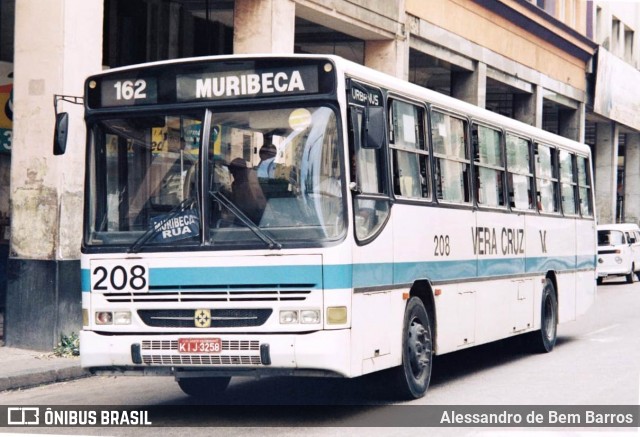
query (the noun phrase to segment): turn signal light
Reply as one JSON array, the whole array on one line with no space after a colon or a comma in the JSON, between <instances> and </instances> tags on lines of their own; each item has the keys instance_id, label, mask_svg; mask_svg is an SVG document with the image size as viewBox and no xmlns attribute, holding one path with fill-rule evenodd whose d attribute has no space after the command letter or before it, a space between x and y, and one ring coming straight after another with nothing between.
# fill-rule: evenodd
<instances>
[{"instance_id":1,"label":"turn signal light","mask_svg":"<svg viewBox=\"0 0 640 437\"><path fill-rule=\"evenodd\" d=\"M344 305L339 307L327 307L327 324L333 325L340 324L347 324L347 309Z\"/></svg>"}]
</instances>

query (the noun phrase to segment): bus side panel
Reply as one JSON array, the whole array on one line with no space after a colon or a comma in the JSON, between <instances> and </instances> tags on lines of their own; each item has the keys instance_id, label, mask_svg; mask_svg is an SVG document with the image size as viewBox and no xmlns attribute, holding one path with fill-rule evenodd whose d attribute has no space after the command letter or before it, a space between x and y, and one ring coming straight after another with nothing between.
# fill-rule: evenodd
<instances>
[{"instance_id":1,"label":"bus side panel","mask_svg":"<svg viewBox=\"0 0 640 437\"><path fill-rule=\"evenodd\" d=\"M578 271L577 278L576 301L576 317L585 313L595 301L596 295L596 271L597 235L595 221L591 220L577 220L576 227L576 233L581 237L577 239L577 265Z\"/></svg>"},{"instance_id":2,"label":"bus side panel","mask_svg":"<svg viewBox=\"0 0 640 437\"><path fill-rule=\"evenodd\" d=\"M475 322L476 302L475 289L466 287L466 282L458 285L457 281L467 282L477 276L477 258L474 252L474 242L475 216L471 210L456 208L407 205L399 203L393 206L394 216L394 283L413 285L418 280L425 280L430 282L435 290L439 290L440 295L435 297L436 353L454 350L474 343L476 328Z\"/></svg>"},{"instance_id":3,"label":"bus side panel","mask_svg":"<svg viewBox=\"0 0 640 437\"><path fill-rule=\"evenodd\" d=\"M533 321L533 284L531 278L524 278L525 270L525 215L509 214L501 212L479 211L475 214L477 218L476 234L478 258L478 273L482 281L475 286L478 292L477 327L477 342L493 341L531 328ZM503 279L490 280L491 277L508 277Z\"/></svg>"},{"instance_id":4,"label":"bus side panel","mask_svg":"<svg viewBox=\"0 0 640 437\"><path fill-rule=\"evenodd\" d=\"M391 291L374 291L354 294L353 299L352 338L352 376L365 374L391 367L401 365L401 353L402 327L405 303L401 295L409 290L395 290Z\"/></svg>"},{"instance_id":5,"label":"bus side panel","mask_svg":"<svg viewBox=\"0 0 640 437\"><path fill-rule=\"evenodd\" d=\"M557 284L556 290L558 301L559 323L575 319L576 294L575 281L576 255L575 257L576 238L575 219L568 218L537 216L530 215L525 218L527 225L527 252L526 269L528 274L539 275L542 280L547 273L552 272L556 274ZM537 292L534 319L537 329L540 324L540 301L542 289L542 283L536 285Z\"/></svg>"}]
</instances>

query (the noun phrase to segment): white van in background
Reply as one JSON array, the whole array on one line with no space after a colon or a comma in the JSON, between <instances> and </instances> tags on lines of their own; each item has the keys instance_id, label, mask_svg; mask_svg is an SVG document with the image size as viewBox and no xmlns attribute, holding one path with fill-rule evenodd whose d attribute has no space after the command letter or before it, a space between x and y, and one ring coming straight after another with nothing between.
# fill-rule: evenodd
<instances>
[{"instance_id":1,"label":"white van in background","mask_svg":"<svg viewBox=\"0 0 640 437\"><path fill-rule=\"evenodd\" d=\"M606 224L597 226L598 244L597 283L601 284L604 278L610 276L625 276L627 283L633 283L637 276L640 280L640 228L635 224Z\"/></svg>"}]
</instances>

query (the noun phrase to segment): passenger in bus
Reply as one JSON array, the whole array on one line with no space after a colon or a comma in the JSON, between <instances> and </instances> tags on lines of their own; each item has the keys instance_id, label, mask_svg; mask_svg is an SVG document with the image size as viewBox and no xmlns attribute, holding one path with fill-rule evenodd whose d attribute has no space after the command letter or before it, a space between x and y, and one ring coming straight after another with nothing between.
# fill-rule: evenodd
<instances>
[{"instance_id":1,"label":"passenger in bus","mask_svg":"<svg viewBox=\"0 0 640 437\"><path fill-rule=\"evenodd\" d=\"M275 159L277 152L276 148L272 143L268 143L263 145L259 152L259 156L261 160L257 168L257 174L258 178L273 178L275 169Z\"/></svg>"},{"instance_id":2,"label":"passenger in bus","mask_svg":"<svg viewBox=\"0 0 640 437\"><path fill-rule=\"evenodd\" d=\"M266 205L266 200L258 181L255 169L247 167L247 162L241 158L235 158L229 165L229 169L233 178L231 186L232 191L231 196L231 201L251 220L257 224L259 224Z\"/></svg>"}]
</instances>

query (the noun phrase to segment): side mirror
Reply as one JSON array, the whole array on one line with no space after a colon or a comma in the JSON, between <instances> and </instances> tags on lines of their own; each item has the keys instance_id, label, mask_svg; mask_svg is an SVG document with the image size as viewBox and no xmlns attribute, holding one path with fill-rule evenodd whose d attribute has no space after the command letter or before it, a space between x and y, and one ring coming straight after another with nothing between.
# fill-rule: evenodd
<instances>
[{"instance_id":1,"label":"side mirror","mask_svg":"<svg viewBox=\"0 0 640 437\"><path fill-rule=\"evenodd\" d=\"M381 149L384 143L385 136L384 127L385 123L384 108L376 106L369 106L366 108L365 135L363 148L370 149Z\"/></svg>"},{"instance_id":2,"label":"side mirror","mask_svg":"<svg viewBox=\"0 0 640 437\"><path fill-rule=\"evenodd\" d=\"M55 131L54 130L53 152L54 155L61 155L65 153L67 140L69 113L63 112L56 114Z\"/></svg>"}]
</instances>

